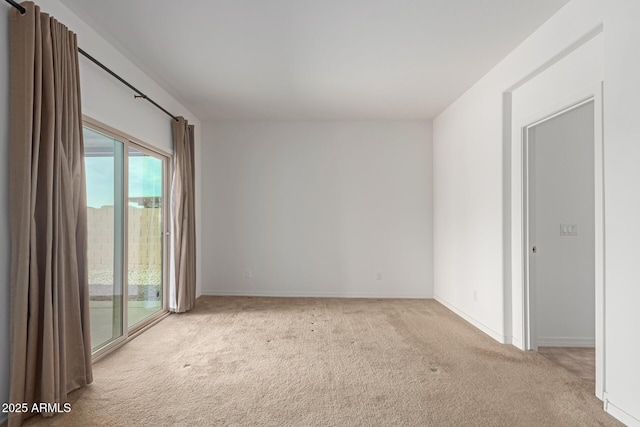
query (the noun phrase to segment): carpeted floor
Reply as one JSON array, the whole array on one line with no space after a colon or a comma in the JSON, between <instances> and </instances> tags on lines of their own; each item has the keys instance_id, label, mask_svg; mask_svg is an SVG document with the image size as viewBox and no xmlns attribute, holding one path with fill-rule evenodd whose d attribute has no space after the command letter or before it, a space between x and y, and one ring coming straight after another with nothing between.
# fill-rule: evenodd
<instances>
[{"instance_id":1,"label":"carpeted floor","mask_svg":"<svg viewBox=\"0 0 640 427\"><path fill-rule=\"evenodd\" d=\"M583 347L538 347L538 353L555 363L587 382L589 382L595 388L596 365L595 362L595 348Z\"/></svg>"},{"instance_id":2,"label":"carpeted floor","mask_svg":"<svg viewBox=\"0 0 640 427\"><path fill-rule=\"evenodd\" d=\"M24 424L31 426L417 426L610 426L621 425L604 413L589 384L534 352L522 352L511 346L498 344L432 300L299 299L232 297L202 297L193 313L171 316L95 365L95 384L72 394L72 412L47 419L37 416Z\"/></svg>"}]
</instances>

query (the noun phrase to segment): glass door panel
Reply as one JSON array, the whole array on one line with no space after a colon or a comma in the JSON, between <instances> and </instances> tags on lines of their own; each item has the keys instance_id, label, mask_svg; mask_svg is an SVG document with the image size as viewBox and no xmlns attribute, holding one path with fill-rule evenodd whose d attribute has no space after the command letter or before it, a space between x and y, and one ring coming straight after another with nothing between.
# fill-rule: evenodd
<instances>
[{"instance_id":1,"label":"glass door panel","mask_svg":"<svg viewBox=\"0 0 640 427\"><path fill-rule=\"evenodd\" d=\"M131 146L128 151L128 266L127 325L131 328L157 313L163 310L163 267L164 217L163 213L164 199L164 160Z\"/></svg>"},{"instance_id":2,"label":"glass door panel","mask_svg":"<svg viewBox=\"0 0 640 427\"><path fill-rule=\"evenodd\" d=\"M123 143L90 129L84 128L85 160L87 192L88 250L88 264L92 350L95 351L123 335L122 312L123 279L122 262L123 216Z\"/></svg>"},{"instance_id":3,"label":"glass door panel","mask_svg":"<svg viewBox=\"0 0 640 427\"><path fill-rule=\"evenodd\" d=\"M95 124L90 124L83 128L87 190L88 248L88 264L92 350L95 356L101 356L130 336L166 312L164 291L165 229L165 198L168 157L135 142L114 130Z\"/></svg>"}]
</instances>

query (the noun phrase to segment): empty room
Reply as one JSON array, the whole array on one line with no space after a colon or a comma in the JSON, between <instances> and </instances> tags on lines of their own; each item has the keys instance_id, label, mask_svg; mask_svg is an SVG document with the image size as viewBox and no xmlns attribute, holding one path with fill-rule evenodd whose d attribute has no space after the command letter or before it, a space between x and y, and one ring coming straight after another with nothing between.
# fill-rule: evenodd
<instances>
[{"instance_id":1,"label":"empty room","mask_svg":"<svg viewBox=\"0 0 640 427\"><path fill-rule=\"evenodd\" d=\"M640 258L640 26L640 3L636 0L273 0L120 0L100 2L89 0L3 1L0 7L0 239L0 426L640 426L640 289L636 267Z\"/></svg>"}]
</instances>

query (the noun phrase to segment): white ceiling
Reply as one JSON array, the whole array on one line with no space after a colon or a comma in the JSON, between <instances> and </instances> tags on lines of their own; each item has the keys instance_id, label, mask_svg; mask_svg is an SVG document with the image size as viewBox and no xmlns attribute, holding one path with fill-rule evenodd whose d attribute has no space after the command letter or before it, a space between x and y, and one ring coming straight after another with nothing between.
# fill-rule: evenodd
<instances>
[{"instance_id":1,"label":"white ceiling","mask_svg":"<svg viewBox=\"0 0 640 427\"><path fill-rule=\"evenodd\" d=\"M202 120L237 119L422 119L434 117L450 104L569 0L193 0L189 1L169 0L60 0L173 95Z\"/></svg>"}]
</instances>

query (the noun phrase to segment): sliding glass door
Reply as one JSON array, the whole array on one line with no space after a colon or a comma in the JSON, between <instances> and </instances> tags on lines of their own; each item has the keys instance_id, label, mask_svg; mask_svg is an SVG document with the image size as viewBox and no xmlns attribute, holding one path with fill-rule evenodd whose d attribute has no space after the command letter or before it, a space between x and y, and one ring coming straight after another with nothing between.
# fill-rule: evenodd
<instances>
[{"instance_id":1,"label":"sliding glass door","mask_svg":"<svg viewBox=\"0 0 640 427\"><path fill-rule=\"evenodd\" d=\"M101 353L148 324L166 312L166 265L168 233L166 197L169 165L168 156L134 141L111 129L104 129L92 123L84 127L86 176L87 180L88 252L92 345L92 351Z\"/></svg>"},{"instance_id":2,"label":"sliding glass door","mask_svg":"<svg viewBox=\"0 0 640 427\"><path fill-rule=\"evenodd\" d=\"M129 147L128 156L128 288L128 328L133 327L163 309L163 268L164 217L163 212L164 200L164 179L163 160L139 148Z\"/></svg>"},{"instance_id":3,"label":"sliding glass door","mask_svg":"<svg viewBox=\"0 0 640 427\"><path fill-rule=\"evenodd\" d=\"M124 219L122 202L124 191L123 179L124 161L123 143L115 139L86 128L84 132L87 199L88 243L88 260L91 330L92 350L98 349L123 336L123 314L122 299L124 286L123 282L122 245Z\"/></svg>"}]
</instances>

